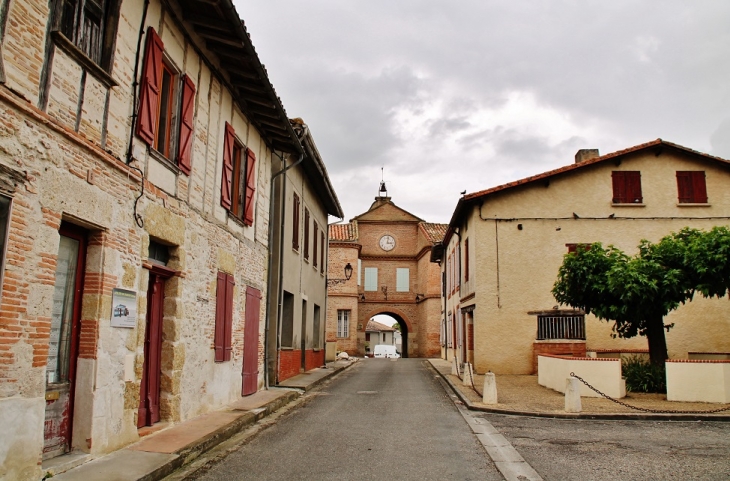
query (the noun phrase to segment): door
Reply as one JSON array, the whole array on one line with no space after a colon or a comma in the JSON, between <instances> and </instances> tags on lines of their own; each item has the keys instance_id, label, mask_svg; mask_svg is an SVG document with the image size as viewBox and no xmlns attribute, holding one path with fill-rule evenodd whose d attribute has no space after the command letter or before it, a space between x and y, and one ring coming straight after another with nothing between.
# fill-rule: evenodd
<instances>
[{"instance_id":1,"label":"door","mask_svg":"<svg viewBox=\"0 0 730 481\"><path fill-rule=\"evenodd\" d=\"M62 223L61 228L54 287L49 348L46 366L46 402L44 428L44 441L43 458L48 459L70 451L73 422L73 414L75 379L80 327L81 303L86 252L86 232L82 229Z\"/></svg>"},{"instance_id":2,"label":"door","mask_svg":"<svg viewBox=\"0 0 730 481\"><path fill-rule=\"evenodd\" d=\"M260 314L260 291L251 287L247 287L246 296L244 338L244 342L242 384L242 396L253 394L257 391L258 375L258 353Z\"/></svg>"},{"instance_id":3,"label":"door","mask_svg":"<svg viewBox=\"0 0 730 481\"><path fill-rule=\"evenodd\" d=\"M307 322L307 301L303 300L302 303L302 311L301 334L301 366L300 370L305 373L306 369L306 344Z\"/></svg>"},{"instance_id":4,"label":"door","mask_svg":"<svg viewBox=\"0 0 730 481\"><path fill-rule=\"evenodd\" d=\"M138 415L138 427L149 426L160 420L159 406L160 394L160 380L162 345L162 327L164 296L165 278L159 274L150 271L150 277L148 290L146 327L144 349L144 358Z\"/></svg>"}]
</instances>

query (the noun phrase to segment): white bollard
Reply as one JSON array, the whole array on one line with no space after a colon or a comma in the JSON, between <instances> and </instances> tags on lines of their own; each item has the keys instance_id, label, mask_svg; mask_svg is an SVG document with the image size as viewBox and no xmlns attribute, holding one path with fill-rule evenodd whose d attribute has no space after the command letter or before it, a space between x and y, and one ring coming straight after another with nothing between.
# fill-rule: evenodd
<instances>
[{"instance_id":1,"label":"white bollard","mask_svg":"<svg viewBox=\"0 0 730 481\"><path fill-rule=\"evenodd\" d=\"M498 402L496 380L495 373L489 372L485 374L483 390L483 404L497 404Z\"/></svg>"},{"instance_id":2,"label":"white bollard","mask_svg":"<svg viewBox=\"0 0 730 481\"><path fill-rule=\"evenodd\" d=\"M464 367L463 378L462 377L463 385L466 386L470 387L472 386L473 374L472 367L470 363L465 363Z\"/></svg>"},{"instance_id":3,"label":"white bollard","mask_svg":"<svg viewBox=\"0 0 730 481\"><path fill-rule=\"evenodd\" d=\"M580 394L581 386L580 382L578 379L571 376L566 379L565 400L565 411L569 413L579 413L582 411L581 398Z\"/></svg>"},{"instance_id":4,"label":"white bollard","mask_svg":"<svg viewBox=\"0 0 730 481\"><path fill-rule=\"evenodd\" d=\"M459 373L457 361L456 357L455 357L453 358L452 359L452 369L451 374L457 376L459 376Z\"/></svg>"}]
</instances>

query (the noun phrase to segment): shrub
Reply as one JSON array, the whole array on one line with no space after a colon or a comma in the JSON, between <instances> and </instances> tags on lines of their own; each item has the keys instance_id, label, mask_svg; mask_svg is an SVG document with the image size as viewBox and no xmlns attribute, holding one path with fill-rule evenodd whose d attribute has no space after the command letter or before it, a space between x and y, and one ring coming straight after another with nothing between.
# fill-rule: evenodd
<instances>
[{"instance_id":1,"label":"shrub","mask_svg":"<svg viewBox=\"0 0 730 481\"><path fill-rule=\"evenodd\" d=\"M651 363L642 356L631 356L622 359L622 370L623 376L626 380L626 391L631 392L666 393L666 374L663 366L658 366Z\"/></svg>"}]
</instances>

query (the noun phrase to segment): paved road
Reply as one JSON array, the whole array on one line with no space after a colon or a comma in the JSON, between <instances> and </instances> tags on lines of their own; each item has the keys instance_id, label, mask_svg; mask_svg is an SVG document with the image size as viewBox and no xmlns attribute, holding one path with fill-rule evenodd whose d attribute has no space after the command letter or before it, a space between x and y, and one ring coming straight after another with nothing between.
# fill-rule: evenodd
<instances>
[{"instance_id":1,"label":"paved road","mask_svg":"<svg viewBox=\"0 0 730 481\"><path fill-rule=\"evenodd\" d=\"M359 363L338 376L307 403L296 409L197 478L201 480L290 480L294 479L331 480L499 480L503 479L485 451L438 381L438 376L419 359L369 359Z\"/></svg>"},{"instance_id":2,"label":"paved road","mask_svg":"<svg viewBox=\"0 0 730 481\"><path fill-rule=\"evenodd\" d=\"M730 422L670 422L563 420L484 414L471 412L472 416L482 418L496 428L545 481L592 480L730 480Z\"/></svg>"}]
</instances>

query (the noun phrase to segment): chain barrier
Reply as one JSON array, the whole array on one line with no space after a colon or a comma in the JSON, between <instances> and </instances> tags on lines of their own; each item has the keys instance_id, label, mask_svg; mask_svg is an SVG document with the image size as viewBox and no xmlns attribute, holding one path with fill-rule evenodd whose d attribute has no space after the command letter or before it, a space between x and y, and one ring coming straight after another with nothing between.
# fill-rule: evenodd
<instances>
[{"instance_id":1,"label":"chain barrier","mask_svg":"<svg viewBox=\"0 0 730 481\"><path fill-rule=\"evenodd\" d=\"M604 398L630 409L651 413L660 414L712 414L726 411L730 411L730 406L711 410L696 411L680 410L660 410L640 407L631 405L622 401L612 398L594 387L582 378L571 371L570 376L577 379L589 388Z\"/></svg>"}]
</instances>

